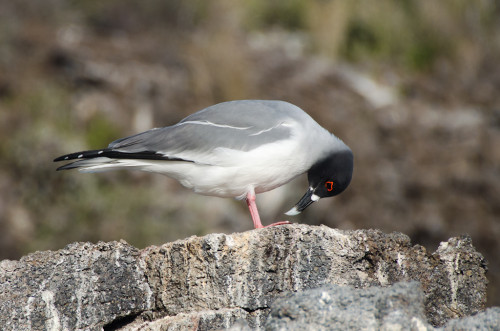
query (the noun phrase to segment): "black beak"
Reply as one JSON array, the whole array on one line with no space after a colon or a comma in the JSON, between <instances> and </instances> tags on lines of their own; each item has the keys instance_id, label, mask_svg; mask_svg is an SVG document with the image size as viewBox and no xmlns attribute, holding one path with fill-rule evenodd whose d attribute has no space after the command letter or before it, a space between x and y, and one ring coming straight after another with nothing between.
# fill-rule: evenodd
<instances>
[{"instance_id":1,"label":"black beak","mask_svg":"<svg viewBox=\"0 0 500 331\"><path fill-rule=\"evenodd\" d=\"M304 195L300 200L292 209L285 213L287 215L291 216L299 214L315 201L319 200L318 196L314 194L314 191L311 187Z\"/></svg>"}]
</instances>

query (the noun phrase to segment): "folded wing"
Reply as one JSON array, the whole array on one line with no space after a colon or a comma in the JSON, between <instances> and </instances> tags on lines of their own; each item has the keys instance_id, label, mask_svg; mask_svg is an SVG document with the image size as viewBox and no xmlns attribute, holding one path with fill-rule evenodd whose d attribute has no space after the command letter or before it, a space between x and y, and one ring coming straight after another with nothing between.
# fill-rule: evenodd
<instances>
[{"instance_id":1,"label":"folded wing","mask_svg":"<svg viewBox=\"0 0 500 331\"><path fill-rule=\"evenodd\" d=\"M247 152L264 145L287 139L291 136L290 116L281 108L289 104L276 101L239 101L237 105L232 102L228 102L209 107L186 118L177 124L172 126L150 130L112 142L106 149L74 153L58 157L55 161L82 159L71 164L63 166L59 170L89 166L89 159L96 159L91 163L102 162L109 163L118 160L130 159L139 160L157 160L194 162L200 164L218 165L227 162L227 153L217 153L221 150L235 150L239 152Z\"/></svg>"}]
</instances>

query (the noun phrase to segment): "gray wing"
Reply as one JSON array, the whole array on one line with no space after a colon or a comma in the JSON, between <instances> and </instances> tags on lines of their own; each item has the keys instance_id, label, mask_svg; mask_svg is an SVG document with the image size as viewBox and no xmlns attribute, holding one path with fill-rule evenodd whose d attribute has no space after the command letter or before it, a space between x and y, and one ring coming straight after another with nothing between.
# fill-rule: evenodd
<instances>
[{"instance_id":1,"label":"gray wing","mask_svg":"<svg viewBox=\"0 0 500 331\"><path fill-rule=\"evenodd\" d=\"M204 109L187 117L175 125L151 130L112 142L109 146L111 150L124 153L139 154L155 153L171 159L180 159L202 163L211 163L208 156L217 148L223 148L246 152L263 145L272 143L289 138L292 133L289 124L293 121L300 121L305 113L294 105L281 101L269 101L248 100L221 103Z\"/></svg>"}]
</instances>

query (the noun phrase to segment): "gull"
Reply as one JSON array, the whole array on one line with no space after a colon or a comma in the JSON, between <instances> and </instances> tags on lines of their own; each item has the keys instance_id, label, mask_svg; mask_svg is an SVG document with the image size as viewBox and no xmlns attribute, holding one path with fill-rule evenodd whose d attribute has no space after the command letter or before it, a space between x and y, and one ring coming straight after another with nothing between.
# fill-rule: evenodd
<instances>
[{"instance_id":1,"label":"gull","mask_svg":"<svg viewBox=\"0 0 500 331\"><path fill-rule=\"evenodd\" d=\"M56 169L65 170L77 168L82 172L97 172L121 169L129 169L162 174L179 181L183 186L203 195L234 198L246 200L255 228L263 228L256 204L256 194L272 190L287 183L307 171L309 187L297 204L285 214L296 215L321 198L336 196L345 190L351 182L353 170L353 153L345 143L320 125L302 109L288 102L276 100L237 100L220 103L196 112L171 126L156 128L111 142L107 148L77 152L58 157L53 161L74 161ZM267 226L291 224L287 221L280 221Z\"/></svg>"}]
</instances>

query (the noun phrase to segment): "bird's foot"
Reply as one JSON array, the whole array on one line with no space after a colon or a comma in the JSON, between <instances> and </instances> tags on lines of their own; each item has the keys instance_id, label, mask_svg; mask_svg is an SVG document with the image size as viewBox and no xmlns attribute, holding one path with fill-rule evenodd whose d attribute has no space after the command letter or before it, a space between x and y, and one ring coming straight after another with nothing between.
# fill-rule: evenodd
<instances>
[{"instance_id":1,"label":"bird's foot","mask_svg":"<svg viewBox=\"0 0 500 331\"><path fill-rule=\"evenodd\" d=\"M291 222L287 221L281 221L279 222L273 223L269 225L264 226L263 228L265 228L275 226L283 225L292 224Z\"/></svg>"}]
</instances>

